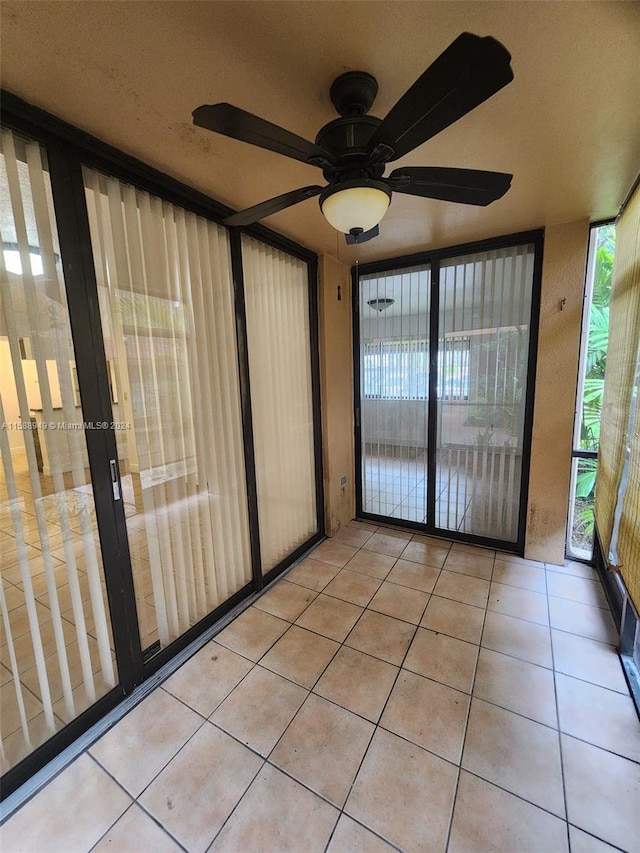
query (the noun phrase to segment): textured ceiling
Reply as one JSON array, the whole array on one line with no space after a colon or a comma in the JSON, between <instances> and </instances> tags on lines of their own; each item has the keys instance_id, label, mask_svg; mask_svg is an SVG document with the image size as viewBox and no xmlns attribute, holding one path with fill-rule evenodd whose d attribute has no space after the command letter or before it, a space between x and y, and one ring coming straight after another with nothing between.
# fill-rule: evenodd
<instances>
[{"instance_id":1,"label":"textured ceiling","mask_svg":"<svg viewBox=\"0 0 640 853\"><path fill-rule=\"evenodd\" d=\"M381 227L380 237L356 249L361 262L589 217L592 221L614 216L637 175L640 159L640 4L633 2L366 2L298 2L170 2L51 2L3 0L2 7L2 87L237 209L322 179L317 169L192 126L191 110L202 103L231 102L312 140L320 127L336 116L327 94L332 80L346 70L363 69L377 77L380 91L371 113L382 117L411 84L462 30L496 37L510 50L516 80L480 107L395 164L450 166L512 172L515 178L506 196L485 209L396 195ZM337 253L336 233L322 218L315 198L263 221L270 227L319 252ZM340 257L352 262L356 252L339 242Z\"/></svg>"}]
</instances>

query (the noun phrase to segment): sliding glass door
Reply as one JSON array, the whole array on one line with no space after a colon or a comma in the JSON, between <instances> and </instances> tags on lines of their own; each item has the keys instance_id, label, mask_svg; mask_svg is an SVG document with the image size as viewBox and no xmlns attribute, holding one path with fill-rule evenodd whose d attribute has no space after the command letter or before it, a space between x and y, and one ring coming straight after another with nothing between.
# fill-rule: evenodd
<instances>
[{"instance_id":1,"label":"sliding glass door","mask_svg":"<svg viewBox=\"0 0 640 853\"><path fill-rule=\"evenodd\" d=\"M0 255L0 448L2 459L0 491L0 694L1 716L0 749L3 774L116 685L118 677L88 456L83 401L79 386L46 154L37 142L26 140L8 130L1 134L0 183L4 191L0 199L2 251Z\"/></svg>"},{"instance_id":2,"label":"sliding glass door","mask_svg":"<svg viewBox=\"0 0 640 853\"><path fill-rule=\"evenodd\" d=\"M517 546L522 542L526 484L528 428L526 414L532 395L529 373L536 240L455 256L435 253L424 265L376 273L368 271L360 275L358 300L359 326L358 407L361 462L358 510L361 514L396 519L435 534L460 536L475 541Z\"/></svg>"},{"instance_id":3,"label":"sliding glass door","mask_svg":"<svg viewBox=\"0 0 640 853\"><path fill-rule=\"evenodd\" d=\"M426 265L383 275L366 276L360 279L360 355L361 397L360 410L362 461L362 507L364 512L420 523L426 522L428 425L430 271Z\"/></svg>"},{"instance_id":4,"label":"sliding glass door","mask_svg":"<svg viewBox=\"0 0 640 853\"><path fill-rule=\"evenodd\" d=\"M220 213L209 201L132 162L123 170L124 154L112 157L119 178L105 173L104 148L85 150L33 126L32 113L15 123L47 141L47 146L10 129L2 132L0 155L0 556L0 769L4 797L199 635L289 565L321 537L322 501L314 255L261 229L258 239L228 230L211 219Z\"/></svg>"},{"instance_id":5,"label":"sliding glass door","mask_svg":"<svg viewBox=\"0 0 640 853\"><path fill-rule=\"evenodd\" d=\"M90 169L84 169L86 195L118 450L119 485L124 503L141 643L146 655L165 647L251 581L252 576L229 241L226 229L136 188Z\"/></svg>"}]
</instances>

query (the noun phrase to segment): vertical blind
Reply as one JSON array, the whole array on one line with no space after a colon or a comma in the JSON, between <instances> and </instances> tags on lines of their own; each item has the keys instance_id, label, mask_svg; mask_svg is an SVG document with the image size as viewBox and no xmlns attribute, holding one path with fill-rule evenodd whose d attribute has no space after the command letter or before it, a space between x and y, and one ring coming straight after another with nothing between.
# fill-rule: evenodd
<instances>
[{"instance_id":1,"label":"vertical blind","mask_svg":"<svg viewBox=\"0 0 640 853\"><path fill-rule=\"evenodd\" d=\"M518 530L530 320L533 279L534 248L530 245L522 245L445 260L440 265L439 346L444 355L439 364L446 373L438 382L437 476L439 488L436 509L436 525L447 530L455 530L509 542L516 542Z\"/></svg>"},{"instance_id":2,"label":"vertical blind","mask_svg":"<svg viewBox=\"0 0 640 853\"><path fill-rule=\"evenodd\" d=\"M640 420L638 406L640 391L640 191L637 186L616 224L616 245L609 314L609 340L603 398L595 502L595 513L598 531L604 554L621 567L621 573L636 608L640 611Z\"/></svg>"},{"instance_id":3,"label":"vertical blind","mask_svg":"<svg viewBox=\"0 0 640 853\"><path fill-rule=\"evenodd\" d=\"M84 175L106 353L113 370L112 402L115 420L124 426L116 433L140 629L143 648L158 642L162 648L251 581L251 565L230 251L227 232L210 221L110 177L85 168Z\"/></svg>"},{"instance_id":4,"label":"vertical blind","mask_svg":"<svg viewBox=\"0 0 640 853\"><path fill-rule=\"evenodd\" d=\"M425 265L382 275L363 276L360 281L360 355L362 456L361 465L363 510L369 513L420 522L426 520L427 419L429 364L430 271Z\"/></svg>"},{"instance_id":5,"label":"vertical blind","mask_svg":"<svg viewBox=\"0 0 640 853\"><path fill-rule=\"evenodd\" d=\"M110 629L92 489L89 477L82 413L75 376L75 363L45 151L38 144L7 131L2 132L0 163L0 220L2 248L0 255L0 384L0 446L2 461L0 492L0 670L2 674L0 738L3 773L116 684L117 676L110 639Z\"/></svg>"},{"instance_id":6,"label":"vertical blind","mask_svg":"<svg viewBox=\"0 0 640 853\"><path fill-rule=\"evenodd\" d=\"M262 571L267 572L318 530L316 492L310 338L308 267L306 263L249 237L242 236L242 254L245 288L249 365L254 436Z\"/></svg>"}]
</instances>

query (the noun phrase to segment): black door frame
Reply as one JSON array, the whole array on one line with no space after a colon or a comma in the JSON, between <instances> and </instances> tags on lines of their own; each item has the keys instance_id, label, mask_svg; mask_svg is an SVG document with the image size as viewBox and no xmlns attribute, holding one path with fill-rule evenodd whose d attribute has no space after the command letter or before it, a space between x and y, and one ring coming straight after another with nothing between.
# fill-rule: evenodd
<instances>
[{"instance_id":1,"label":"black door frame","mask_svg":"<svg viewBox=\"0 0 640 853\"><path fill-rule=\"evenodd\" d=\"M237 343L252 576L251 581L169 645L146 660L140 642L125 514L122 502L113 500L109 460L118 459L114 430L85 430L119 679L119 684L10 770L2 778L0 799L6 798L147 679L245 599L281 574L324 536L318 325L317 254L259 224L240 229L229 229ZM259 528L241 246L243 232L308 264L309 310L317 516L317 532L263 577L261 570ZM1 89L2 125L42 144L46 148L84 419L88 421L113 422L112 410L82 169L84 164L164 199L220 225L233 210Z\"/></svg>"},{"instance_id":2,"label":"black door frame","mask_svg":"<svg viewBox=\"0 0 640 853\"><path fill-rule=\"evenodd\" d=\"M544 230L538 229L464 244L353 266L351 270L352 291L354 393L356 514L358 518L386 523L429 535L523 554L525 543L537 355L541 290ZM437 361L438 347L440 262L453 257L532 243L534 247L534 261L531 303L530 335L527 364L527 388L525 398L522 471L520 493L517 541L510 543L492 538L438 528L435 523L436 443L437 419ZM419 266L428 266L430 271L429 332L429 394L427 408L427 523L415 522L364 512L363 507L362 469L361 379L360 360L360 278L366 275L394 272Z\"/></svg>"}]
</instances>

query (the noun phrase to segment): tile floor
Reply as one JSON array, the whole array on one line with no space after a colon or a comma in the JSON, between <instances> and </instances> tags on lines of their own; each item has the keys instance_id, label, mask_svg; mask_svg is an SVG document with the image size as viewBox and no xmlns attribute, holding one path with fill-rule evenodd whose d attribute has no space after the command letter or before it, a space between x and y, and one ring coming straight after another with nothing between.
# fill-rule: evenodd
<instances>
[{"instance_id":1,"label":"tile floor","mask_svg":"<svg viewBox=\"0 0 640 853\"><path fill-rule=\"evenodd\" d=\"M550 566L467 546L353 522L332 540L327 540L202 649L12 817L0 830L5 851L194 851L372 853L400 851L587 853L640 850L640 727L614 648L616 633L595 573L584 565Z\"/></svg>"},{"instance_id":2,"label":"tile floor","mask_svg":"<svg viewBox=\"0 0 640 853\"><path fill-rule=\"evenodd\" d=\"M508 446L479 448L476 441L468 445L442 446L436 455L435 496L435 524L442 530L459 531L503 541L514 541L517 535L521 474L521 456ZM362 462L363 484L362 500L364 512L393 519L426 522L427 512L427 451L378 444L368 445Z\"/></svg>"}]
</instances>

